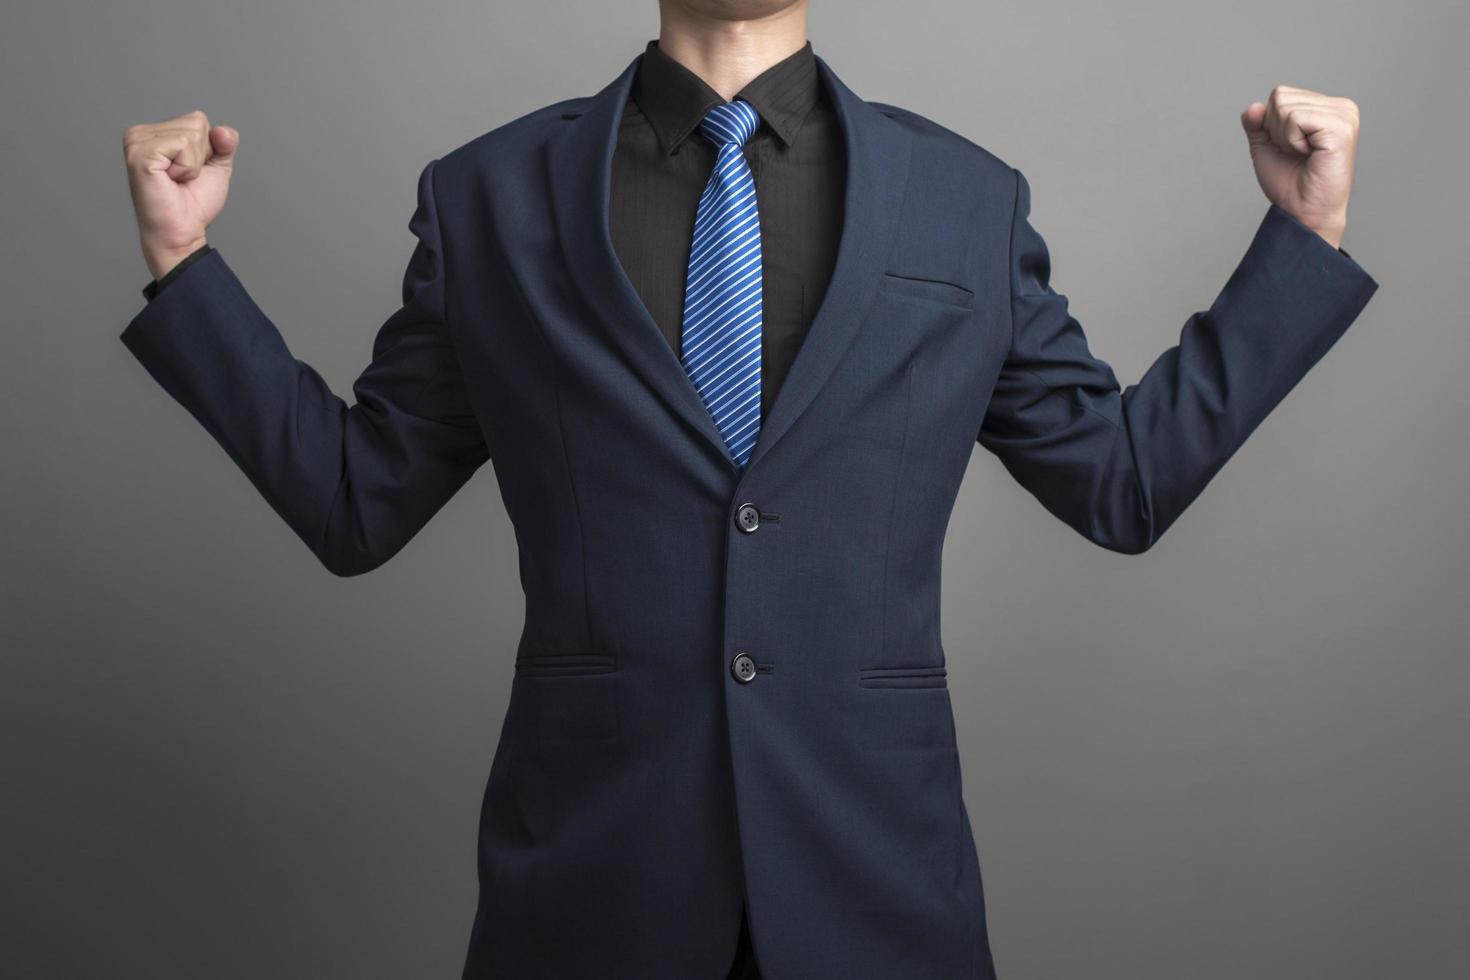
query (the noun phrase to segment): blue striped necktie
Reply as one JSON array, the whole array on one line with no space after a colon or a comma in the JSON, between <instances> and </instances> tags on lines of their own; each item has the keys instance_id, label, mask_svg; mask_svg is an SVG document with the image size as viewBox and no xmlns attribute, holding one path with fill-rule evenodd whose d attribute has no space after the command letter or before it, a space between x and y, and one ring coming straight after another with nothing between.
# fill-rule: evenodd
<instances>
[{"instance_id":1,"label":"blue striped necktie","mask_svg":"<svg viewBox=\"0 0 1470 980\"><path fill-rule=\"evenodd\" d=\"M756 442L761 422L762 276L760 225L753 177L742 147L758 127L761 118L749 102L738 99L712 107L700 124L700 132L718 146L717 160L698 203L685 286L681 361L720 431L733 460L743 469Z\"/></svg>"}]
</instances>

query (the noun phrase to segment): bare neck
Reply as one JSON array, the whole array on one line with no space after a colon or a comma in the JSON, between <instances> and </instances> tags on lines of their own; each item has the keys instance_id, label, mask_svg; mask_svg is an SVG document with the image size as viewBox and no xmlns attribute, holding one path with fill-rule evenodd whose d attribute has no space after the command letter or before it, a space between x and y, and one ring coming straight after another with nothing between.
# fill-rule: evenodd
<instances>
[{"instance_id":1,"label":"bare neck","mask_svg":"<svg viewBox=\"0 0 1470 980\"><path fill-rule=\"evenodd\" d=\"M660 3L659 48L699 76L728 101L746 84L768 68L802 48L806 44L807 2L802 0L766 16L734 20L711 17L675 3Z\"/></svg>"}]
</instances>

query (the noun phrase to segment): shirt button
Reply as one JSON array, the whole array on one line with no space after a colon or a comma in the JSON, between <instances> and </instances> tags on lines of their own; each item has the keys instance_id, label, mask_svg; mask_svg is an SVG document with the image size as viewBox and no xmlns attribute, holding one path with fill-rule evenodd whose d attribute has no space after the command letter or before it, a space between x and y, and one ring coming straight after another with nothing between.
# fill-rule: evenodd
<instances>
[{"instance_id":1,"label":"shirt button","mask_svg":"<svg viewBox=\"0 0 1470 980\"><path fill-rule=\"evenodd\" d=\"M736 514L736 525L742 532L752 533L759 527L760 519L760 512L755 505L747 503L740 506Z\"/></svg>"},{"instance_id":2,"label":"shirt button","mask_svg":"<svg viewBox=\"0 0 1470 980\"><path fill-rule=\"evenodd\" d=\"M745 653L740 653L733 658L731 665L732 674L740 683L748 683L754 679L757 672L756 665L752 657Z\"/></svg>"}]
</instances>

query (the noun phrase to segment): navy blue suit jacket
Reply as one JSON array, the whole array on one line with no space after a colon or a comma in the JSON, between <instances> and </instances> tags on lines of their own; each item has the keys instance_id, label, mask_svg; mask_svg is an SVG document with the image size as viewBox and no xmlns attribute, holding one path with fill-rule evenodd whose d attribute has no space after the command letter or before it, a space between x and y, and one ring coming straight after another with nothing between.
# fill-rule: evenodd
<instances>
[{"instance_id":1,"label":"navy blue suit jacket","mask_svg":"<svg viewBox=\"0 0 1470 980\"><path fill-rule=\"evenodd\" d=\"M1123 390L1051 284L1047 245L1030 223L1026 178L987 150L911 111L858 97L818 58L841 117L849 164L844 227L832 282L743 472L733 464L706 408L621 267L608 232L609 166L636 59L601 91L534 110L433 159L421 171L401 307L385 319L349 404L293 353L217 250L193 264L125 327L121 339L155 379L206 428L328 570L343 576L366 572L393 556L488 459L516 533L525 603L509 702L480 812L479 894L464 977L718 980L730 962L745 895L758 959L770 979L923 980L994 977L976 848L965 808L939 620L941 552L955 497L977 441L1052 513L1099 546L1132 555L1153 546L1258 424L1351 324L1378 285L1357 263L1284 211L1269 205L1236 270L1136 384ZM757 665L747 681L731 665L743 653Z\"/></svg>"}]
</instances>

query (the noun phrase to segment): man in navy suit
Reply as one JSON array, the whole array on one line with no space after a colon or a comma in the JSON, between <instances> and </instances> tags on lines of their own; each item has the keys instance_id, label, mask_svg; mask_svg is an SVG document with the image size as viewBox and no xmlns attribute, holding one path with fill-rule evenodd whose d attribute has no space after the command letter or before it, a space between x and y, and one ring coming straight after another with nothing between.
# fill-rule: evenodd
<instances>
[{"instance_id":1,"label":"man in navy suit","mask_svg":"<svg viewBox=\"0 0 1470 980\"><path fill-rule=\"evenodd\" d=\"M401 305L382 322L349 404L301 361L204 235L225 201L240 134L197 113L128 129L123 142L144 257L155 281L121 339L155 379L204 426L329 571L359 575L390 559L488 459L516 531L526 609L508 704L481 811L478 868L481 890L463 973L466 978L710 978L807 978L994 978L977 854L964 804L939 621L941 549L953 502L975 444L985 446L1050 511L1097 545L1131 555L1152 547L1250 433L1353 322L1378 285L1342 248L1359 118L1353 101L1280 85L1240 114L1267 207L1235 270L1136 384L1124 391L1051 284L1048 248L1029 220L1029 183L1000 157L911 110L858 97L810 47L805 0L661 0L660 35L600 91L536 109L431 159L420 173Z\"/></svg>"}]
</instances>

